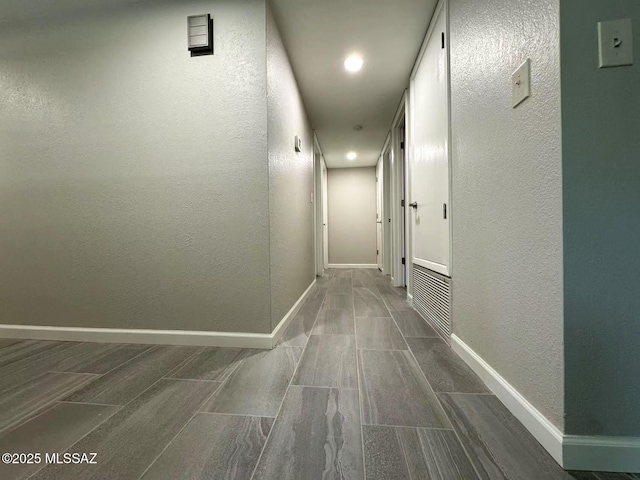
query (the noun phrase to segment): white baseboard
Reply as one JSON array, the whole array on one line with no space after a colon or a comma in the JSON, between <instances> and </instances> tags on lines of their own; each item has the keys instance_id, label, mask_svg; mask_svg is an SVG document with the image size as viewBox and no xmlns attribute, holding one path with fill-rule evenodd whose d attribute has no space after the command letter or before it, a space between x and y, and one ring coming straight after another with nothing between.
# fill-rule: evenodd
<instances>
[{"instance_id":1,"label":"white baseboard","mask_svg":"<svg viewBox=\"0 0 640 480\"><path fill-rule=\"evenodd\" d=\"M328 264L327 268L340 269L342 268L347 269L361 269L378 268L378 264Z\"/></svg>"},{"instance_id":2,"label":"white baseboard","mask_svg":"<svg viewBox=\"0 0 640 480\"><path fill-rule=\"evenodd\" d=\"M173 330L93 328L20 325L0 325L0 338L7 338L41 340L107 343L124 343L224 347L267 349L273 348L316 282L315 279L281 321L273 332L268 334L233 332L220 332Z\"/></svg>"},{"instance_id":3,"label":"white baseboard","mask_svg":"<svg viewBox=\"0 0 640 480\"><path fill-rule=\"evenodd\" d=\"M313 281L275 328L271 334L272 342L271 346L269 348L275 347L278 342L288 326L303 303L316 283L316 278Z\"/></svg>"},{"instance_id":4,"label":"white baseboard","mask_svg":"<svg viewBox=\"0 0 640 480\"><path fill-rule=\"evenodd\" d=\"M565 435L531 404L509 383L457 336L454 333L451 337L451 347L485 383L489 388L562 467L567 470L601 471L635 473L640 472L640 438L626 437L582 436Z\"/></svg>"},{"instance_id":5,"label":"white baseboard","mask_svg":"<svg viewBox=\"0 0 640 480\"><path fill-rule=\"evenodd\" d=\"M124 343L178 345L251 348L270 349L272 345L272 338L270 334L245 333L237 332L218 332L174 330L131 329L39 326L23 325L0 325L0 338L32 339L43 340L89 342L104 343Z\"/></svg>"},{"instance_id":6,"label":"white baseboard","mask_svg":"<svg viewBox=\"0 0 640 480\"><path fill-rule=\"evenodd\" d=\"M534 407L513 387L456 335L451 334L451 347L471 368L484 382L511 412L529 431L560 465L563 465L562 448L563 433Z\"/></svg>"},{"instance_id":7,"label":"white baseboard","mask_svg":"<svg viewBox=\"0 0 640 480\"><path fill-rule=\"evenodd\" d=\"M414 302L413 299L413 295L409 293L407 293L407 301L409 305L409 306L413 307Z\"/></svg>"},{"instance_id":8,"label":"white baseboard","mask_svg":"<svg viewBox=\"0 0 640 480\"><path fill-rule=\"evenodd\" d=\"M563 442L563 467L568 470L602 471L609 472L640 473L640 438L636 437L575 436L565 434Z\"/></svg>"}]
</instances>

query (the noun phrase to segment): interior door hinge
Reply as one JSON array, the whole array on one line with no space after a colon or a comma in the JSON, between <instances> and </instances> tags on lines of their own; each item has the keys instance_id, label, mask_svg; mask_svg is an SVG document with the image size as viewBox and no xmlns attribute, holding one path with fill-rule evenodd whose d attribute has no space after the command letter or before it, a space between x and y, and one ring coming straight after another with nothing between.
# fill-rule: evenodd
<instances>
[{"instance_id":1,"label":"interior door hinge","mask_svg":"<svg viewBox=\"0 0 640 480\"><path fill-rule=\"evenodd\" d=\"M401 207L404 207L405 205L405 201L403 198L401 201Z\"/></svg>"},{"instance_id":2,"label":"interior door hinge","mask_svg":"<svg viewBox=\"0 0 640 480\"><path fill-rule=\"evenodd\" d=\"M380 254L379 253L379 250L376 250L376 255Z\"/></svg>"},{"instance_id":3,"label":"interior door hinge","mask_svg":"<svg viewBox=\"0 0 640 480\"><path fill-rule=\"evenodd\" d=\"M445 34L443 31L441 34L442 49L446 48L445 47Z\"/></svg>"},{"instance_id":4,"label":"interior door hinge","mask_svg":"<svg viewBox=\"0 0 640 480\"><path fill-rule=\"evenodd\" d=\"M445 202L443 205L443 219L447 219L447 205Z\"/></svg>"},{"instance_id":5,"label":"interior door hinge","mask_svg":"<svg viewBox=\"0 0 640 480\"><path fill-rule=\"evenodd\" d=\"M402 260L402 265L405 265L405 257L403 257Z\"/></svg>"},{"instance_id":6,"label":"interior door hinge","mask_svg":"<svg viewBox=\"0 0 640 480\"><path fill-rule=\"evenodd\" d=\"M400 144L400 148L404 150L405 144L405 143L403 140Z\"/></svg>"}]
</instances>

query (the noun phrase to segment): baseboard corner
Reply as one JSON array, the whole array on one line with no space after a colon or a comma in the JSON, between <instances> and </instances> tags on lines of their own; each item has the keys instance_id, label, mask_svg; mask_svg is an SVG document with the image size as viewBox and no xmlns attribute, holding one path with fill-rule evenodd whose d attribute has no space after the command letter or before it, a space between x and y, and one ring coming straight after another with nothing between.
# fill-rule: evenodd
<instances>
[{"instance_id":1,"label":"baseboard corner","mask_svg":"<svg viewBox=\"0 0 640 480\"><path fill-rule=\"evenodd\" d=\"M561 466L563 465L563 433L554 425L498 373L461 339L457 335L451 334L451 347L484 382L489 388L505 406L523 425Z\"/></svg>"},{"instance_id":2,"label":"baseboard corner","mask_svg":"<svg viewBox=\"0 0 640 480\"><path fill-rule=\"evenodd\" d=\"M302 294L291 308L285 315L274 329L270 335L271 339L271 344L269 348L274 348L290 323L293 319L314 286L316 285L317 277L315 277L309 286Z\"/></svg>"}]
</instances>

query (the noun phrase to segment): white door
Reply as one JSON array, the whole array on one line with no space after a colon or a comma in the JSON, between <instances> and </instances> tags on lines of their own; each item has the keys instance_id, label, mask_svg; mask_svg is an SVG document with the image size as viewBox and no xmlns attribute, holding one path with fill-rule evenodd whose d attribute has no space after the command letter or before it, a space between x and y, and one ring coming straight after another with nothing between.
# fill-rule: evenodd
<instances>
[{"instance_id":1,"label":"white door","mask_svg":"<svg viewBox=\"0 0 640 480\"><path fill-rule=\"evenodd\" d=\"M382 193L383 181L383 160L381 158L376 167L376 214L377 256L377 264L379 269L383 270L383 239L382 224L383 216L382 207L383 203L382 199L383 191Z\"/></svg>"},{"instance_id":2,"label":"white door","mask_svg":"<svg viewBox=\"0 0 640 480\"><path fill-rule=\"evenodd\" d=\"M424 52L411 80L410 91L410 146L411 216L413 223L412 236L413 244L413 263L446 275L450 275L449 164L449 90L446 19L445 10L441 4L432 23Z\"/></svg>"},{"instance_id":3,"label":"white door","mask_svg":"<svg viewBox=\"0 0 640 480\"><path fill-rule=\"evenodd\" d=\"M321 180L322 202L322 206L323 246L324 268L328 268L328 211L327 188L327 169L324 160L321 160Z\"/></svg>"}]
</instances>

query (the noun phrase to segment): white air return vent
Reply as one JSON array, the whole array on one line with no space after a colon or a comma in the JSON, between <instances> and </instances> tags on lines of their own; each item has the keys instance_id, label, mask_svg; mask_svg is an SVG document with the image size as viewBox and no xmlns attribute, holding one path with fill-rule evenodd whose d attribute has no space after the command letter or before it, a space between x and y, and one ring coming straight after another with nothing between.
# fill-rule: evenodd
<instances>
[{"instance_id":1,"label":"white air return vent","mask_svg":"<svg viewBox=\"0 0 640 480\"><path fill-rule=\"evenodd\" d=\"M440 333L444 338L449 339L451 335L451 317L450 310L451 300L450 279L432 271L414 264L413 267L413 305Z\"/></svg>"}]
</instances>

